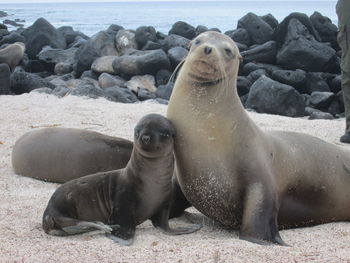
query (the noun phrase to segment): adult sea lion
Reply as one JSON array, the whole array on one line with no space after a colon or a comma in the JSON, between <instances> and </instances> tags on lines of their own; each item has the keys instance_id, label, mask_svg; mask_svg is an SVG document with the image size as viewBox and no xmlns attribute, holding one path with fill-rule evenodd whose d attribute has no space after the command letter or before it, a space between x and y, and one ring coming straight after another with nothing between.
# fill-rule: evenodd
<instances>
[{"instance_id":1,"label":"adult sea lion","mask_svg":"<svg viewBox=\"0 0 350 263\"><path fill-rule=\"evenodd\" d=\"M157 114L149 114L140 120L135 129L134 146L131 158L127 165L124 169L117 170L85 176L68 182L59 187L52 196L43 215L43 228L46 233L54 235L67 235L81 233L93 230L102 230L108 233L113 240L123 245L131 245L135 232L136 225L140 224L150 218L153 225L165 233L175 235L192 233L200 229L201 225L192 225L188 227L170 229L168 220L172 190L172 176L174 168L173 142L175 134L174 128L167 119Z\"/></svg>"},{"instance_id":2,"label":"adult sea lion","mask_svg":"<svg viewBox=\"0 0 350 263\"><path fill-rule=\"evenodd\" d=\"M312 136L300 133L276 131L263 131L253 122L244 109L237 94L236 85L240 56L237 46L228 36L215 32L205 32L194 39L188 55L179 73L168 107L167 116L174 125L177 135L174 147L176 162L176 174L183 192L190 203L202 213L230 227L240 227L239 238L263 244L267 241L283 245L284 243L278 232L279 228L306 226L328 222L350 220L350 152Z\"/></svg>"},{"instance_id":3,"label":"adult sea lion","mask_svg":"<svg viewBox=\"0 0 350 263\"><path fill-rule=\"evenodd\" d=\"M128 140L116 137L108 136L100 133L82 129L62 128L47 128L34 131L25 134L17 140L12 152L12 164L16 173L25 176L51 182L62 183L90 174L124 168L128 162L132 153L133 143Z\"/></svg>"},{"instance_id":4,"label":"adult sea lion","mask_svg":"<svg viewBox=\"0 0 350 263\"><path fill-rule=\"evenodd\" d=\"M16 42L12 44L11 44L6 47L2 49L0 49L0 64L3 63L7 63L12 71L14 70L14 69L19 63L22 59L25 51L25 44L21 42Z\"/></svg>"}]
</instances>

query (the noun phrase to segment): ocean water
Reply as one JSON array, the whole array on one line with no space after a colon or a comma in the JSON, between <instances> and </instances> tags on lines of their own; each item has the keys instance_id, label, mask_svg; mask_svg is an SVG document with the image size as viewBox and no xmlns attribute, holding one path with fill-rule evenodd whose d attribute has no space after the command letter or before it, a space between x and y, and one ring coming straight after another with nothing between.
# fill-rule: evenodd
<instances>
[{"instance_id":1,"label":"ocean water","mask_svg":"<svg viewBox=\"0 0 350 263\"><path fill-rule=\"evenodd\" d=\"M302 1L298 0L290 1L280 1L210 1L202 2L198 1L194 2L118 2L110 3L99 2L93 3L47 3L25 4L0 4L0 10L8 12L10 16L2 19L14 19L16 18L25 20L25 27L30 26L38 18L43 17L56 27L65 26L70 26L90 36L101 30L104 30L112 24L117 24L122 26L127 29L135 29L141 25L153 26L160 32L167 33L176 21L184 21L194 26L200 25L204 25L210 28L219 28L222 32L237 28L237 21L247 13L252 12L258 15L264 15L270 13L278 20L280 21L292 12L300 12L310 15L316 11L328 17L336 24L337 20L335 9L336 1Z\"/></svg>"}]
</instances>

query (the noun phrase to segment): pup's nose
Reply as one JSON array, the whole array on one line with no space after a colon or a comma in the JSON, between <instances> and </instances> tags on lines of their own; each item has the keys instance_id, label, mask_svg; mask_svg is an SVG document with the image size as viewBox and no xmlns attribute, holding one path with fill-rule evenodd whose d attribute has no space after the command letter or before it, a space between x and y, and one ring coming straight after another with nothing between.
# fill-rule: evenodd
<instances>
[{"instance_id":1,"label":"pup's nose","mask_svg":"<svg viewBox=\"0 0 350 263\"><path fill-rule=\"evenodd\" d=\"M142 142L146 144L148 144L150 142L151 138L149 135L143 135L141 138Z\"/></svg>"},{"instance_id":2,"label":"pup's nose","mask_svg":"<svg viewBox=\"0 0 350 263\"><path fill-rule=\"evenodd\" d=\"M212 48L207 46L204 48L204 52L207 56L208 55L212 52Z\"/></svg>"}]
</instances>

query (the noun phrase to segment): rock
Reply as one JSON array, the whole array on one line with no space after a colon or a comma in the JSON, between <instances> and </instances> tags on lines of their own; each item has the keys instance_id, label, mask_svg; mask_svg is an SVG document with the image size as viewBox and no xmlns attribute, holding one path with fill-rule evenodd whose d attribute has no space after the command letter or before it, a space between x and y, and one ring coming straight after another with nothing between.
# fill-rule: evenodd
<instances>
[{"instance_id":1,"label":"rock","mask_svg":"<svg viewBox=\"0 0 350 263\"><path fill-rule=\"evenodd\" d=\"M339 48L337 41L337 33L338 29L336 25L333 24L331 20L327 17L326 16L322 16L319 12L314 12L310 17L311 22L318 33L320 37L322 42L329 42L332 46L333 48L338 50Z\"/></svg>"},{"instance_id":2,"label":"rock","mask_svg":"<svg viewBox=\"0 0 350 263\"><path fill-rule=\"evenodd\" d=\"M92 78L90 79L98 80L99 77L97 73L91 70L86 70L88 71L84 71L81 76L80 78L82 79L85 78Z\"/></svg>"},{"instance_id":3,"label":"rock","mask_svg":"<svg viewBox=\"0 0 350 263\"><path fill-rule=\"evenodd\" d=\"M156 91L156 96L159 98L166 99L164 100L169 100L172 93L173 87L174 87L174 83L170 82L170 83L163 85L159 85Z\"/></svg>"},{"instance_id":4,"label":"rock","mask_svg":"<svg viewBox=\"0 0 350 263\"><path fill-rule=\"evenodd\" d=\"M141 49L150 41L154 43L158 41L157 40L156 31L154 27L150 26L140 26L142 27L138 27L135 32L135 39L138 45L138 48Z\"/></svg>"},{"instance_id":5,"label":"rock","mask_svg":"<svg viewBox=\"0 0 350 263\"><path fill-rule=\"evenodd\" d=\"M288 31L285 42L277 54L277 64L288 69L300 69L313 72L324 72L332 66L336 53L334 49L323 43L318 42L309 32L303 24L294 18L289 21L288 27Z\"/></svg>"},{"instance_id":6,"label":"rock","mask_svg":"<svg viewBox=\"0 0 350 263\"><path fill-rule=\"evenodd\" d=\"M0 11L0 18L8 16L8 13L4 11Z\"/></svg>"},{"instance_id":7,"label":"rock","mask_svg":"<svg viewBox=\"0 0 350 263\"><path fill-rule=\"evenodd\" d=\"M336 116L344 112L345 111L344 106L339 99L335 96L335 97L330 104L327 110L327 112L328 112L334 116Z\"/></svg>"},{"instance_id":8,"label":"rock","mask_svg":"<svg viewBox=\"0 0 350 263\"><path fill-rule=\"evenodd\" d=\"M56 64L61 63L66 63L72 65L74 64L74 58L76 53L78 49L76 48L71 48L63 50L61 49L55 49L48 46L45 46L40 52L37 57L42 61L46 63Z\"/></svg>"},{"instance_id":9,"label":"rock","mask_svg":"<svg viewBox=\"0 0 350 263\"><path fill-rule=\"evenodd\" d=\"M106 73L113 74L114 72L113 65L112 67L113 61L118 57L116 56L104 56L98 58L92 63L91 68L94 72L101 73Z\"/></svg>"},{"instance_id":10,"label":"rock","mask_svg":"<svg viewBox=\"0 0 350 263\"><path fill-rule=\"evenodd\" d=\"M160 69L162 70L159 70L156 74L156 85L158 86L162 85L166 85L167 84L169 80L172 75L172 72L168 70Z\"/></svg>"},{"instance_id":11,"label":"rock","mask_svg":"<svg viewBox=\"0 0 350 263\"><path fill-rule=\"evenodd\" d=\"M237 91L239 96L241 97L249 93L250 88L252 84L252 82L247 78L242 76L238 76L237 81Z\"/></svg>"},{"instance_id":12,"label":"rock","mask_svg":"<svg viewBox=\"0 0 350 263\"><path fill-rule=\"evenodd\" d=\"M113 24L109 26L107 30L107 32L114 33L112 34L117 34L117 32L124 29L125 28L119 25Z\"/></svg>"},{"instance_id":13,"label":"rock","mask_svg":"<svg viewBox=\"0 0 350 263\"><path fill-rule=\"evenodd\" d=\"M142 50L154 50L159 49L161 48L161 44L157 43L158 42L147 41L147 43L143 46Z\"/></svg>"},{"instance_id":14,"label":"rock","mask_svg":"<svg viewBox=\"0 0 350 263\"><path fill-rule=\"evenodd\" d=\"M135 33L133 31L129 30L119 30L116 36L115 43L116 41L116 46L118 53L122 55L126 53L129 49L137 49L138 47L135 37Z\"/></svg>"},{"instance_id":15,"label":"rock","mask_svg":"<svg viewBox=\"0 0 350 263\"><path fill-rule=\"evenodd\" d=\"M333 93L338 93L341 89L341 75L336 75L338 76L334 77L331 83L330 88Z\"/></svg>"},{"instance_id":16,"label":"rock","mask_svg":"<svg viewBox=\"0 0 350 263\"><path fill-rule=\"evenodd\" d=\"M38 93L47 94L51 95L53 92L53 90L49 88L43 87L45 88L38 88L30 91L30 93Z\"/></svg>"},{"instance_id":17,"label":"rock","mask_svg":"<svg viewBox=\"0 0 350 263\"><path fill-rule=\"evenodd\" d=\"M161 32L157 31L156 35L158 40L162 40L166 38L167 36L167 35Z\"/></svg>"},{"instance_id":18,"label":"rock","mask_svg":"<svg viewBox=\"0 0 350 263\"><path fill-rule=\"evenodd\" d=\"M15 22L17 21L6 19L4 21L3 19L3 24L12 25L10 26L18 27L22 27L25 25Z\"/></svg>"},{"instance_id":19,"label":"rock","mask_svg":"<svg viewBox=\"0 0 350 263\"><path fill-rule=\"evenodd\" d=\"M264 69L270 74L272 74L272 72L277 70L281 70L282 68L279 67L274 65L262 63L250 62L243 66L243 73L246 75L250 74L249 73L258 69Z\"/></svg>"},{"instance_id":20,"label":"rock","mask_svg":"<svg viewBox=\"0 0 350 263\"><path fill-rule=\"evenodd\" d=\"M265 69L258 69L256 70L251 72L247 77L248 80L252 83L253 83L262 76L270 77L269 76L269 75Z\"/></svg>"},{"instance_id":21,"label":"rock","mask_svg":"<svg viewBox=\"0 0 350 263\"><path fill-rule=\"evenodd\" d=\"M276 70L272 72L271 78L281 83L286 84L292 86L300 93L305 93L307 92L306 83L306 72L298 69L294 71L292 70Z\"/></svg>"},{"instance_id":22,"label":"rock","mask_svg":"<svg viewBox=\"0 0 350 263\"><path fill-rule=\"evenodd\" d=\"M272 29L274 30L278 27L279 23L278 21L273 15L269 13L269 14L262 16L259 17L268 24L269 24Z\"/></svg>"},{"instance_id":23,"label":"rock","mask_svg":"<svg viewBox=\"0 0 350 263\"><path fill-rule=\"evenodd\" d=\"M187 49L180 47L175 47L168 50L168 56L169 58L173 69L175 69L178 64L187 57L188 51Z\"/></svg>"},{"instance_id":24,"label":"rock","mask_svg":"<svg viewBox=\"0 0 350 263\"><path fill-rule=\"evenodd\" d=\"M45 71L47 69L47 65L43 65L45 64L41 61L37 60L28 60L25 65L25 71L32 73L37 73ZM53 67L49 69L51 70L49 71L54 71L54 67Z\"/></svg>"},{"instance_id":25,"label":"rock","mask_svg":"<svg viewBox=\"0 0 350 263\"><path fill-rule=\"evenodd\" d=\"M60 76L63 75L70 73L74 70L73 69L72 65L68 63L60 62L55 65L54 72L55 74Z\"/></svg>"},{"instance_id":26,"label":"rock","mask_svg":"<svg viewBox=\"0 0 350 263\"><path fill-rule=\"evenodd\" d=\"M251 43L252 44L263 44L273 39L273 30L270 25L258 16L252 13L248 13L248 14L241 18L238 22L237 28L245 28L248 32L250 37Z\"/></svg>"},{"instance_id":27,"label":"rock","mask_svg":"<svg viewBox=\"0 0 350 263\"><path fill-rule=\"evenodd\" d=\"M102 89L105 89L111 87L115 87L126 88L125 83L126 85L126 81L120 77L118 76L113 76L107 73L102 73L99 77L98 79L99 85Z\"/></svg>"},{"instance_id":28,"label":"rock","mask_svg":"<svg viewBox=\"0 0 350 263\"><path fill-rule=\"evenodd\" d=\"M61 98L67 95L71 92L71 89L70 89L66 87L62 86L60 87L56 87L52 92L52 94L60 98Z\"/></svg>"},{"instance_id":29,"label":"rock","mask_svg":"<svg viewBox=\"0 0 350 263\"><path fill-rule=\"evenodd\" d=\"M0 30L7 30L8 29L7 26L1 23L0 24Z\"/></svg>"},{"instance_id":30,"label":"rock","mask_svg":"<svg viewBox=\"0 0 350 263\"><path fill-rule=\"evenodd\" d=\"M66 41L63 35L56 29L46 20L44 18L40 18L34 22L34 24L23 31L22 34L25 38L26 52L30 58L34 59L39 52L41 51L44 46L50 46L51 48L64 49L66 48Z\"/></svg>"},{"instance_id":31,"label":"rock","mask_svg":"<svg viewBox=\"0 0 350 263\"><path fill-rule=\"evenodd\" d=\"M306 76L306 86L305 93L311 94L312 93L316 91L325 92L330 92L330 89L328 85L326 80L325 80L323 75L319 73L307 73Z\"/></svg>"},{"instance_id":32,"label":"rock","mask_svg":"<svg viewBox=\"0 0 350 263\"><path fill-rule=\"evenodd\" d=\"M11 92L11 71L9 65L5 63L1 63L0 66L0 95L9 95Z\"/></svg>"},{"instance_id":33,"label":"rock","mask_svg":"<svg viewBox=\"0 0 350 263\"><path fill-rule=\"evenodd\" d=\"M243 44L247 46L250 46L250 38L249 34L247 30L243 28L238 28L238 29L231 31L228 35L231 39L238 43Z\"/></svg>"},{"instance_id":34,"label":"rock","mask_svg":"<svg viewBox=\"0 0 350 263\"><path fill-rule=\"evenodd\" d=\"M323 109L327 109L334 98L334 93L330 92L323 92L315 91L314 93L313 91L310 97L310 105L314 108L321 110Z\"/></svg>"},{"instance_id":35,"label":"rock","mask_svg":"<svg viewBox=\"0 0 350 263\"><path fill-rule=\"evenodd\" d=\"M150 51L135 51L127 55L120 56L114 60L113 65L114 70L115 74L119 75L123 77L126 76L126 77L130 76L151 74L154 75L161 69L170 69L170 62L166 53L162 50L154 50Z\"/></svg>"},{"instance_id":36,"label":"rock","mask_svg":"<svg viewBox=\"0 0 350 263\"><path fill-rule=\"evenodd\" d=\"M11 32L10 34L3 37L0 42L0 46L4 44L12 44L16 42L20 42L24 43L25 42L25 38L23 36L16 32Z\"/></svg>"},{"instance_id":37,"label":"rock","mask_svg":"<svg viewBox=\"0 0 350 263\"><path fill-rule=\"evenodd\" d=\"M241 52L241 54L244 60L244 62L257 62L274 64L275 62L275 58L277 53L277 49L276 42L274 41L269 41L265 43L264 43L246 51Z\"/></svg>"},{"instance_id":38,"label":"rock","mask_svg":"<svg viewBox=\"0 0 350 263\"><path fill-rule=\"evenodd\" d=\"M155 99L156 97L155 93L143 88L140 88L138 91L137 96L140 101L150 100L151 99Z\"/></svg>"},{"instance_id":39,"label":"rock","mask_svg":"<svg viewBox=\"0 0 350 263\"><path fill-rule=\"evenodd\" d=\"M170 49L174 47L182 47L188 49L189 49L190 44L190 40L181 36L175 35L173 34L166 37L160 42L164 51L168 51Z\"/></svg>"},{"instance_id":40,"label":"rock","mask_svg":"<svg viewBox=\"0 0 350 263\"><path fill-rule=\"evenodd\" d=\"M46 87L52 89L56 88L55 87L54 85L40 77L32 73L17 71L15 71L11 76L11 90L16 94L20 94L27 93L35 89L40 88Z\"/></svg>"},{"instance_id":41,"label":"rock","mask_svg":"<svg viewBox=\"0 0 350 263\"><path fill-rule=\"evenodd\" d=\"M81 32L74 31L74 29L70 26L63 26L56 29L64 36L64 37L66 41L67 46L71 45L76 39L77 37L81 37L81 38L86 40L90 38Z\"/></svg>"},{"instance_id":42,"label":"rock","mask_svg":"<svg viewBox=\"0 0 350 263\"><path fill-rule=\"evenodd\" d=\"M308 34L311 34L316 41L321 41L321 40L311 21L307 15L302 13L294 12L289 15L280 23L276 29L274 34L274 38L277 42L278 48L280 48L285 42L287 37L288 38L293 39L287 36L288 35L288 31L290 31L290 27L289 25L291 20L296 20L301 24L302 24L304 29L305 27ZM298 37L297 35L293 37Z\"/></svg>"},{"instance_id":43,"label":"rock","mask_svg":"<svg viewBox=\"0 0 350 263\"><path fill-rule=\"evenodd\" d=\"M192 26L187 23L182 21L179 21L174 24L173 25L168 34L170 35L173 34L181 36L190 40L192 40L195 36L196 38L196 29Z\"/></svg>"},{"instance_id":44,"label":"rock","mask_svg":"<svg viewBox=\"0 0 350 263\"><path fill-rule=\"evenodd\" d=\"M325 112L313 112L312 114L311 112L311 116L310 114L309 120L321 119L328 120L333 120L334 118L332 114Z\"/></svg>"},{"instance_id":45,"label":"rock","mask_svg":"<svg viewBox=\"0 0 350 263\"><path fill-rule=\"evenodd\" d=\"M123 103L133 103L138 101L137 97L133 92L126 88L114 87L109 87L104 90L107 95L112 98L113 101Z\"/></svg>"},{"instance_id":46,"label":"rock","mask_svg":"<svg viewBox=\"0 0 350 263\"><path fill-rule=\"evenodd\" d=\"M246 105L247 108L252 108L258 112L263 113L275 114L293 117L304 116L305 103L304 99L293 87L275 81L267 77L262 76L251 86Z\"/></svg>"},{"instance_id":47,"label":"rock","mask_svg":"<svg viewBox=\"0 0 350 263\"><path fill-rule=\"evenodd\" d=\"M319 110L308 106L306 107L305 108L305 113L307 116L311 116L313 114L311 113L317 112L317 113L321 112L321 113L323 112Z\"/></svg>"},{"instance_id":48,"label":"rock","mask_svg":"<svg viewBox=\"0 0 350 263\"><path fill-rule=\"evenodd\" d=\"M146 75L142 76L133 76L129 82L128 80L125 84L126 87L130 90L137 94L140 89L144 89L149 91L150 92L154 93L157 90L155 86L155 80L154 76L150 75Z\"/></svg>"},{"instance_id":49,"label":"rock","mask_svg":"<svg viewBox=\"0 0 350 263\"><path fill-rule=\"evenodd\" d=\"M106 95L102 89L100 88L94 80L86 78L85 78L79 82L77 86L73 89L72 90L69 95L80 96L82 96L96 99L97 98L102 97L106 97Z\"/></svg>"},{"instance_id":50,"label":"rock","mask_svg":"<svg viewBox=\"0 0 350 263\"><path fill-rule=\"evenodd\" d=\"M196 28L195 33L196 31L196 36L197 36L202 33L209 31L209 30L206 26L202 25L198 25Z\"/></svg>"}]
</instances>

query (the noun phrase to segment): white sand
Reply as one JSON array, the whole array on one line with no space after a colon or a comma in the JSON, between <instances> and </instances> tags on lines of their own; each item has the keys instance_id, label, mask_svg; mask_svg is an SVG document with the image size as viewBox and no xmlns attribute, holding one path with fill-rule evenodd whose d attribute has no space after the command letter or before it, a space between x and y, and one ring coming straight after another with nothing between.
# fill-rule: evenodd
<instances>
[{"instance_id":1,"label":"white sand","mask_svg":"<svg viewBox=\"0 0 350 263\"><path fill-rule=\"evenodd\" d=\"M181 236L167 236L156 230L147 222L137 227L135 242L132 247L121 247L99 233L91 233L69 237L55 237L45 234L41 227L41 217L50 197L57 185L15 175L11 165L11 152L16 139L28 131L39 128L56 125L64 127L84 128L111 135L132 139L132 128L143 115L153 112L165 114L166 106L154 104L127 105L109 102L103 99L95 100L72 97L60 99L52 96L36 94L26 94L19 96L0 96L0 262L163 262L319 262L350 262L350 223L333 223L312 227L281 231L281 236L291 247L269 246L262 246L239 240L236 231L227 231L208 223L197 233ZM318 120L313 121L261 114L251 114L252 118L264 129L278 129L305 132L338 144L338 139L344 130L344 120L336 120L332 121ZM183 220L172 220L172 224L183 224Z\"/></svg>"}]
</instances>

